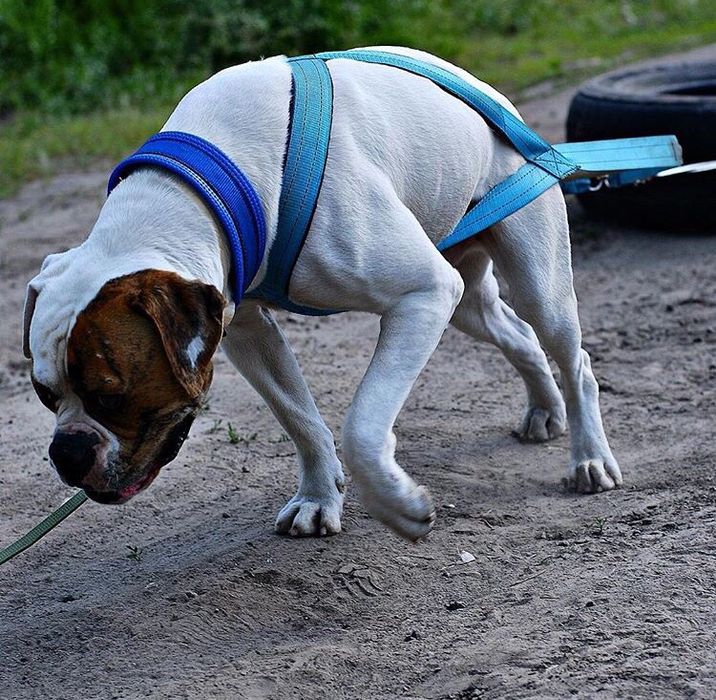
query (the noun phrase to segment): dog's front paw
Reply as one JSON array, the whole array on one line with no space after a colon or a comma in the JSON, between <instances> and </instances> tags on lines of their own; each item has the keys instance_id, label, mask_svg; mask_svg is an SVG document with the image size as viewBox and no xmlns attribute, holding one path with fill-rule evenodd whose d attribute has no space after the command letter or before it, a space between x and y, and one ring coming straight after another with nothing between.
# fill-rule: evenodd
<instances>
[{"instance_id":1,"label":"dog's front paw","mask_svg":"<svg viewBox=\"0 0 716 700\"><path fill-rule=\"evenodd\" d=\"M368 484L362 484L354 477L354 485L363 504L371 515L389 527L399 535L411 541L417 541L427 536L432 529L435 519L435 510L430 493L426 487L418 485L406 475L406 480L410 483L406 489L406 483L395 484L395 488L377 489Z\"/></svg>"},{"instance_id":2,"label":"dog's front paw","mask_svg":"<svg viewBox=\"0 0 716 700\"><path fill-rule=\"evenodd\" d=\"M296 494L279 512L275 525L276 532L296 537L319 536L328 536L340 533L345 486L342 472L328 485L321 488L301 486Z\"/></svg>"},{"instance_id":3,"label":"dog's front paw","mask_svg":"<svg viewBox=\"0 0 716 700\"><path fill-rule=\"evenodd\" d=\"M570 489L583 494L589 494L612 490L621 486L623 481L620 469L614 457L610 455L606 458L583 459L575 462L571 465L567 479L567 484Z\"/></svg>"},{"instance_id":4,"label":"dog's front paw","mask_svg":"<svg viewBox=\"0 0 716 700\"><path fill-rule=\"evenodd\" d=\"M521 425L513 434L521 441L530 442L544 442L556 438L565 433L567 427L566 410L563 402L549 407L530 406L527 410Z\"/></svg>"}]
</instances>

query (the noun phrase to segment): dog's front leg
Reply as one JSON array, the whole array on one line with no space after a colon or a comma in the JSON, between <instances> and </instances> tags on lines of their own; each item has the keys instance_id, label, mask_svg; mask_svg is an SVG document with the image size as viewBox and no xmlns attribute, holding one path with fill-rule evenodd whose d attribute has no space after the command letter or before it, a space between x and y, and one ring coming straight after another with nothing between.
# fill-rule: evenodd
<instances>
[{"instance_id":1,"label":"dog's front leg","mask_svg":"<svg viewBox=\"0 0 716 700\"><path fill-rule=\"evenodd\" d=\"M252 301L245 300L239 307L226 333L224 348L235 366L264 399L282 426L296 445L300 467L298 492L280 512L276 522L276 531L294 536L329 535L340 533L345 483L341 464L337 457L332 434L322 419L302 375L296 359L284 335L269 312Z\"/></svg>"},{"instance_id":2,"label":"dog's front leg","mask_svg":"<svg viewBox=\"0 0 716 700\"><path fill-rule=\"evenodd\" d=\"M461 297L464 288L459 273L437 254L433 253L434 268L423 266L424 278L420 287L404 294L382 313L380 334L374 355L350 407L343 429L343 455L363 504L371 514L407 539L417 540L430 533L434 520L434 509L428 490L414 481L395 460L396 439L393 430L394 423L417 377L436 347Z\"/></svg>"}]
</instances>

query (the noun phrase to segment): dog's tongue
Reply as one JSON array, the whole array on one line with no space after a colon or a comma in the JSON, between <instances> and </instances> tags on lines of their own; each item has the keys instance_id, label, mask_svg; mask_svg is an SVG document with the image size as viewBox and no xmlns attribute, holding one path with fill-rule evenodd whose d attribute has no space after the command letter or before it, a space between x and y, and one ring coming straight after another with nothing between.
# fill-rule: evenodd
<instances>
[{"instance_id":1,"label":"dog's tongue","mask_svg":"<svg viewBox=\"0 0 716 700\"><path fill-rule=\"evenodd\" d=\"M146 474L132 484L126 487L118 492L122 500L127 500L133 497L146 488L152 482L159 472L161 468L157 467L152 469Z\"/></svg>"},{"instance_id":2,"label":"dog's tongue","mask_svg":"<svg viewBox=\"0 0 716 700\"><path fill-rule=\"evenodd\" d=\"M134 496L141 491L144 480L143 479L121 490L119 494L122 499L128 499Z\"/></svg>"}]
</instances>

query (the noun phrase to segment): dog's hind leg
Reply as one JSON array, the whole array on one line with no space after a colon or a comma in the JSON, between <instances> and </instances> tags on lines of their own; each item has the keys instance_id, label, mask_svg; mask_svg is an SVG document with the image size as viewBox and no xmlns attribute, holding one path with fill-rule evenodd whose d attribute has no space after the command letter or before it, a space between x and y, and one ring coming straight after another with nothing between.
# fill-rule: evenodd
<instances>
[{"instance_id":1,"label":"dog's hind leg","mask_svg":"<svg viewBox=\"0 0 716 700\"><path fill-rule=\"evenodd\" d=\"M608 444L600 414L598 384L592 372L589 355L581 346L581 332L572 275L569 233L564 200L558 188L552 188L532 203L496 226L481 240L509 286L511 299L517 314L531 325L542 345L558 365L565 397L571 440L571 459L568 471L569 483L580 492L589 493L612 489L622 484L621 472Z\"/></svg>"},{"instance_id":2,"label":"dog's hind leg","mask_svg":"<svg viewBox=\"0 0 716 700\"><path fill-rule=\"evenodd\" d=\"M516 433L519 438L532 441L545 441L563 434L566 428L566 413L563 399L550 370L547 360L532 328L515 314L513 310L500 298L498 284L493 272L492 261L478 241L470 241L447 252L446 258L457 267L465 283L465 292L451 322L455 327L478 340L488 342L498 347L521 376L526 386L528 404L524 418Z\"/></svg>"},{"instance_id":3,"label":"dog's hind leg","mask_svg":"<svg viewBox=\"0 0 716 700\"><path fill-rule=\"evenodd\" d=\"M223 347L234 365L264 399L296 446L300 467L298 492L278 514L275 527L279 533L295 536L330 535L340 532L344 492L344 474L336 454L333 436L321 417L302 375L295 357L285 337L269 312L250 300L244 300L239 306L231 323L227 329Z\"/></svg>"}]
</instances>

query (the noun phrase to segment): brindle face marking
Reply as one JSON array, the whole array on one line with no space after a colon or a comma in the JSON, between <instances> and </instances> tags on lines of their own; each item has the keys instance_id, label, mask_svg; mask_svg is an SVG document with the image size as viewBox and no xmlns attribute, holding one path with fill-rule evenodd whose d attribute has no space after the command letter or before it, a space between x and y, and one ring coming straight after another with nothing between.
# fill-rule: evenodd
<instances>
[{"instance_id":1,"label":"brindle face marking","mask_svg":"<svg viewBox=\"0 0 716 700\"><path fill-rule=\"evenodd\" d=\"M147 270L116 279L105 284L93 301L78 316L67 345L68 377L72 391L81 399L87 414L115 435L119 447L104 464L95 464L84 486L90 496L104 502L124 501L148 486L162 466L174 458L186 436L212 378L211 358L221 337L224 299L213 287L197 282L187 282L174 273Z\"/></svg>"}]
</instances>

